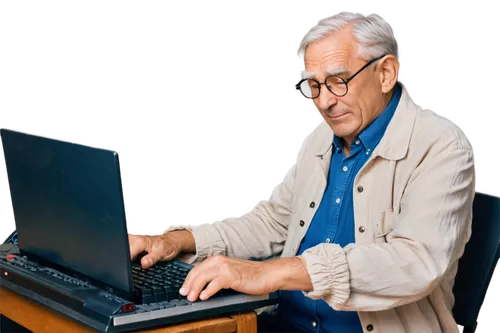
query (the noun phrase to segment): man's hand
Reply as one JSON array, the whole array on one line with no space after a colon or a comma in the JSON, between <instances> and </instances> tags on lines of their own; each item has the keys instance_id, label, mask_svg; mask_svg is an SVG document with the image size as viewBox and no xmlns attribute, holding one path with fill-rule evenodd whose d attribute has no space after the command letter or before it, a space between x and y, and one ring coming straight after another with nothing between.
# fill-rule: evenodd
<instances>
[{"instance_id":1,"label":"man's hand","mask_svg":"<svg viewBox=\"0 0 500 333\"><path fill-rule=\"evenodd\" d=\"M148 268L150 267L159 261L167 261L173 259L182 252L195 252L195 246L194 239L190 231L186 231L177 231L169 232L165 234L157 236L152 236L128 235L130 247L130 251L131 259L134 260L141 252L146 252L149 253L141 259L141 264L143 268Z\"/></svg>"},{"instance_id":2,"label":"man's hand","mask_svg":"<svg viewBox=\"0 0 500 333\"><path fill-rule=\"evenodd\" d=\"M231 289L249 294L259 295L269 293L273 291L273 287L269 278L269 272L266 272L264 263L231 258L220 255L210 257L192 269L185 280L183 286L180 290L181 295L187 296L189 301L194 301L199 298L204 300L212 296L221 289Z\"/></svg>"},{"instance_id":3,"label":"man's hand","mask_svg":"<svg viewBox=\"0 0 500 333\"><path fill-rule=\"evenodd\" d=\"M182 287L179 292L193 302L199 298L205 300L212 296L221 289L231 289L248 294L255 295L261 295L273 292L279 289L298 290L311 290L312 286L310 278L302 262L299 258L289 258L258 262L231 258L219 255L210 257L192 269L186 278Z\"/></svg>"}]
</instances>

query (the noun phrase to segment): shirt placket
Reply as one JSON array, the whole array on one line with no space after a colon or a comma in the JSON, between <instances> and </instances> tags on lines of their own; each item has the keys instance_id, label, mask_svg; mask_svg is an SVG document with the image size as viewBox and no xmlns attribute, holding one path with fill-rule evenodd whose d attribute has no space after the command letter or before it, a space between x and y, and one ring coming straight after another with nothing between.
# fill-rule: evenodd
<instances>
[{"instance_id":1,"label":"shirt placket","mask_svg":"<svg viewBox=\"0 0 500 333\"><path fill-rule=\"evenodd\" d=\"M345 154L341 151L333 156L330 171L330 184L334 184L329 197L329 208L328 217L325 230L326 230L324 241L327 243L333 242L337 234L340 215L340 208L342 204L342 194L348 180L344 172L338 169L342 167Z\"/></svg>"},{"instance_id":2,"label":"shirt placket","mask_svg":"<svg viewBox=\"0 0 500 333\"><path fill-rule=\"evenodd\" d=\"M348 157L341 151L335 158L339 160L333 160L331 172L334 172L330 176L334 177L335 188L330 199L330 207L329 218L330 224L329 222L326 228L327 232L325 241L326 243L335 242L341 221L340 214L347 190L347 185L349 184L349 180L352 175L353 170L360 155L359 153L362 149L359 139L356 139L355 145L351 145L351 153Z\"/></svg>"}]
</instances>

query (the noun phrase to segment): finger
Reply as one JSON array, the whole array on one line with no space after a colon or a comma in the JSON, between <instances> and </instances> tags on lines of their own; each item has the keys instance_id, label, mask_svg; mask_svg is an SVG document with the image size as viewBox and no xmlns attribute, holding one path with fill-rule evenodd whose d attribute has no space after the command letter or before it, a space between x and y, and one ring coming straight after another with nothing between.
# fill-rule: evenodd
<instances>
[{"instance_id":1,"label":"finger","mask_svg":"<svg viewBox=\"0 0 500 333\"><path fill-rule=\"evenodd\" d=\"M191 286L192 282L196 279L200 272L200 267L202 270L204 265L203 261L202 263L192 269L191 270L186 277L181 288L180 287L179 293L184 296L187 296L191 290Z\"/></svg>"},{"instance_id":2,"label":"finger","mask_svg":"<svg viewBox=\"0 0 500 333\"><path fill-rule=\"evenodd\" d=\"M168 251L165 251L169 254L163 254L162 258L159 260L165 261L169 261L175 259L177 256L179 254L171 250Z\"/></svg>"},{"instance_id":3,"label":"finger","mask_svg":"<svg viewBox=\"0 0 500 333\"><path fill-rule=\"evenodd\" d=\"M153 252L144 256L141 260L141 264L142 268L148 268L152 266L158 262L161 258L161 257L157 252Z\"/></svg>"},{"instance_id":4,"label":"finger","mask_svg":"<svg viewBox=\"0 0 500 333\"><path fill-rule=\"evenodd\" d=\"M189 301L193 302L198 299L199 295L206 286L214 280L218 278L218 270L211 269L202 272L192 281L191 285L191 289L187 297Z\"/></svg>"},{"instance_id":5,"label":"finger","mask_svg":"<svg viewBox=\"0 0 500 333\"><path fill-rule=\"evenodd\" d=\"M216 293L222 289L222 287L218 279L213 279L208 285L200 294L199 296L200 300L205 300L211 297Z\"/></svg>"},{"instance_id":6,"label":"finger","mask_svg":"<svg viewBox=\"0 0 500 333\"><path fill-rule=\"evenodd\" d=\"M129 235L129 244L130 250L131 260L134 260L137 256L139 254L144 251L145 251L145 246L146 242L141 238L142 236Z\"/></svg>"}]
</instances>

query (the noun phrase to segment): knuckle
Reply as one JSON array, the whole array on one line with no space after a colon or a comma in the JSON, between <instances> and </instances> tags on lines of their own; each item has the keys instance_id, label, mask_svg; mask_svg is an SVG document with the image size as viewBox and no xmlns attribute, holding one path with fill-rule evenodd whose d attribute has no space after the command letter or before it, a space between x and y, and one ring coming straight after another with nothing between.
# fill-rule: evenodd
<instances>
[{"instance_id":1,"label":"knuckle","mask_svg":"<svg viewBox=\"0 0 500 333\"><path fill-rule=\"evenodd\" d=\"M218 255L215 255L210 258L212 258L212 262L213 261L216 263L220 263L224 261L224 256L220 255L221 254L216 254Z\"/></svg>"},{"instance_id":2,"label":"knuckle","mask_svg":"<svg viewBox=\"0 0 500 333\"><path fill-rule=\"evenodd\" d=\"M214 282L216 289L226 289L231 287L230 285L230 281L229 281L226 279L214 279Z\"/></svg>"}]
</instances>

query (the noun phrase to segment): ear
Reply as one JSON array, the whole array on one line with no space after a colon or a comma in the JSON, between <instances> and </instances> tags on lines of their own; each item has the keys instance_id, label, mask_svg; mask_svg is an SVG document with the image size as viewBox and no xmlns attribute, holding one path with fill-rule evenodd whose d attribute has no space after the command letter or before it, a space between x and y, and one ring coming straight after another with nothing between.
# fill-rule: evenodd
<instances>
[{"instance_id":1,"label":"ear","mask_svg":"<svg viewBox=\"0 0 500 333\"><path fill-rule=\"evenodd\" d=\"M377 65L378 69L380 82L381 86L382 93L387 93L391 91L396 83L398 79L399 65L399 61L395 56L391 55L387 55L379 61Z\"/></svg>"}]
</instances>

